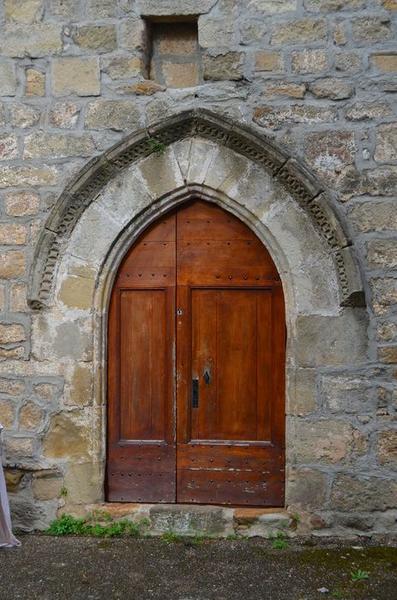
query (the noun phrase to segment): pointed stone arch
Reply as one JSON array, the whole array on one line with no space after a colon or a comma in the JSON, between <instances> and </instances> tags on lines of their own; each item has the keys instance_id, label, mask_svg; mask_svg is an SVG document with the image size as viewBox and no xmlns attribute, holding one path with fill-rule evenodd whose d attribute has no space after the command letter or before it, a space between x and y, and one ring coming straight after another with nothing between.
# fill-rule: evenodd
<instances>
[{"instance_id":1,"label":"pointed stone arch","mask_svg":"<svg viewBox=\"0 0 397 600\"><path fill-rule=\"evenodd\" d=\"M133 164L143 160L153 154L160 154L169 146L188 139L204 138L241 156L267 173L294 198L297 203L309 217L335 264L339 286L340 306L362 306L364 302L363 286L349 237L343 224L342 218L326 191L305 167L265 137L242 125L237 124L203 109L196 109L170 117L151 127L138 131L87 164L66 188L56 203L39 238L34 258L29 297L31 308L40 309L51 306L56 274L63 251L82 215L108 183ZM201 184L186 178L179 187Z\"/></svg>"}]
</instances>

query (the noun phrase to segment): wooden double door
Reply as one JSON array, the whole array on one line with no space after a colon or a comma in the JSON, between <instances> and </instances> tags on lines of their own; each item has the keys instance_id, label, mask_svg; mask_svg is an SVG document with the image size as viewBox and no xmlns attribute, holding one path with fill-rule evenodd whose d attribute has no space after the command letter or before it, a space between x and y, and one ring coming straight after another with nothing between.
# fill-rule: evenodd
<instances>
[{"instance_id":1,"label":"wooden double door","mask_svg":"<svg viewBox=\"0 0 397 600\"><path fill-rule=\"evenodd\" d=\"M285 323L283 294L279 276L269 253L253 232L236 217L213 204L196 200L162 217L143 234L130 250L121 265L115 281L110 304L108 338L108 410L107 497L108 501L201 503L262 506L281 506L284 502L284 447L285 411L284 407Z\"/></svg>"}]
</instances>

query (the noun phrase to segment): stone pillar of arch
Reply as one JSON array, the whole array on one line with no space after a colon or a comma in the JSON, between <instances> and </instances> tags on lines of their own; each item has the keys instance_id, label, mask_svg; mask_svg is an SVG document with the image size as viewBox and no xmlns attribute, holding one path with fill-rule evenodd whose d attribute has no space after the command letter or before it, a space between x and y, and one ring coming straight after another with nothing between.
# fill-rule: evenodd
<instances>
[{"instance_id":1,"label":"stone pillar of arch","mask_svg":"<svg viewBox=\"0 0 397 600\"><path fill-rule=\"evenodd\" d=\"M337 466L339 458L328 460L335 442L347 449L345 453L354 452L354 430L346 424L333 421L322 403L318 382L323 372L335 371L343 373L364 363L366 358L367 322L363 290L351 243L330 196L302 165L269 142L246 128L204 111L191 111L171 118L149 129L138 132L90 163L68 187L59 199L42 232L37 246L30 292L30 304L34 308L32 348L34 359L45 365L46 372L63 376L65 383L63 404L53 417L47 438L64 435L65 442L55 456L47 453L47 459L64 472L68 494L66 501L70 507L104 500L103 477L105 456L106 406L106 324L108 303L113 280L123 256L144 229L164 212L193 197L214 202L236 215L254 231L267 247L280 273L285 294L288 335L287 354L287 505L305 506L304 487L297 484L297 473L308 468L317 478L329 478Z\"/></svg>"}]
</instances>

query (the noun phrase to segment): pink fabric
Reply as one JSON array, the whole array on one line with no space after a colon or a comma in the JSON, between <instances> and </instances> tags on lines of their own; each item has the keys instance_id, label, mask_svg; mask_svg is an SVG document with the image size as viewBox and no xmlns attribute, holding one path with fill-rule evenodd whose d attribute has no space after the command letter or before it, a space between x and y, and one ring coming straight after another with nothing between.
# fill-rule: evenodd
<instances>
[{"instance_id":1,"label":"pink fabric","mask_svg":"<svg viewBox=\"0 0 397 600\"><path fill-rule=\"evenodd\" d=\"M0 423L0 547L8 547L19 546L20 542L15 537L12 532L11 520L7 493L1 457L1 435L2 427Z\"/></svg>"}]
</instances>

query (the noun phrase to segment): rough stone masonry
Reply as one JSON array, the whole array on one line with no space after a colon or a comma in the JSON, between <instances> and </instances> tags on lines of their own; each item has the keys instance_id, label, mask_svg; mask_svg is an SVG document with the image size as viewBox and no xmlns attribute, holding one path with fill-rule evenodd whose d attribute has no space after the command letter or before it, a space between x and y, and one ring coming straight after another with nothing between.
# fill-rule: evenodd
<instances>
[{"instance_id":1,"label":"rough stone masonry","mask_svg":"<svg viewBox=\"0 0 397 600\"><path fill-rule=\"evenodd\" d=\"M96 314L93 301L100 266L105 258L97 238L109 234L108 248L127 225L112 193L138 187L143 209L157 193L160 175L146 171L161 164L168 173L183 167L184 143L174 144L166 153L108 183L87 211L68 247L69 278L60 266L52 310L28 305L34 254L46 221L65 188L87 163L133 132L188 109L203 108L259 132L302 165L329 195L354 251L364 287L366 306L335 309L332 266L310 226L298 225L304 214L270 177L260 179L274 197L270 209L258 205L259 185L248 206L256 221L280 214L274 236L296 256L296 280L320 265L318 283L308 280L296 293L296 318L289 334L300 342L291 345L288 373L287 432L287 510L297 516L297 532L349 535L397 532L397 133L396 100L397 88L397 0L0 0L0 420L5 428L5 470L15 525L25 530L42 529L62 511L80 513L103 498L103 436L99 435L100 407L95 400L101 361L94 349ZM194 42L194 27L189 23L186 36L178 20L178 40L163 38L164 28L150 25L160 18L197 18L198 40ZM220 184L227 176L228 160L242 170L246 166L229 155L216 163ZM221 155L223 151L193 142L197 157ZM152 29L160 31L150 66L149 41ZM100 212L114 210L112 219ZM127 212L127 195L120 202Z\"/></svg>"}]
</instances>

